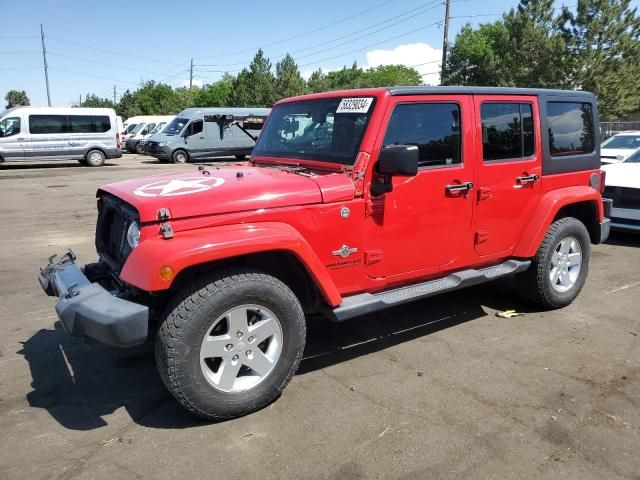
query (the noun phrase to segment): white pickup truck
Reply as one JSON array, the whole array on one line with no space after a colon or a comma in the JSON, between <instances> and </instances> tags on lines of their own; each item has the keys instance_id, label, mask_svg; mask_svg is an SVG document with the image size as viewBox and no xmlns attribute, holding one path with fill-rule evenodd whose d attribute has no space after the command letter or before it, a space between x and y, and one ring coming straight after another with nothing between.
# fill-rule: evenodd
<instances>
[{"instance_id":1,"label":"white pickup truck","mask_svg":"<svg viewBox=\"0 0 640 480\"><path fill-rule=\"evenodd\" d=\"M605 189L603 196L606 211L605 215L611 219L611 227L622 230L640 231L640 149L621 162L601 166L602 170L606 172Z\"/></svg>"}]
</instances>

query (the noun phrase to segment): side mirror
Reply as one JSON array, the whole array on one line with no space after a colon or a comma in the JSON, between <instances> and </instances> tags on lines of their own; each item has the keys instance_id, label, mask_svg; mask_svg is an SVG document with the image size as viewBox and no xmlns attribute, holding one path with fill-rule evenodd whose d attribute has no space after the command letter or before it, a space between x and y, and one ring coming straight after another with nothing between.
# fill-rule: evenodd
<instances>
[{"instance_id":1,"label":"side mirror","mask_svg":"<svg viewBox=\"0 0 640 480\"><path fill-rule=\"evenodd\" d=\"M377 164L377 170L380 174L387 175L396 175L413 176L417 175L419 156L419 151L417 146L413 145L391 145L382 149Z\"/></svg>"},{"instance_id":2,"label":"side mirror","mask_svg":"<svg viewBox=\"0 0 640 480\"><path fill-rule=\"evenodd\" d=\"M394 175L413 176L417 175L419 156L419 151L417 146L411 145L391 145L384 148L380 153L376 167L378 173L383 175L382 181L376 181L371 184L371 194L376 196L393 191L392 176Z\"/></svg>"}]
</instances>

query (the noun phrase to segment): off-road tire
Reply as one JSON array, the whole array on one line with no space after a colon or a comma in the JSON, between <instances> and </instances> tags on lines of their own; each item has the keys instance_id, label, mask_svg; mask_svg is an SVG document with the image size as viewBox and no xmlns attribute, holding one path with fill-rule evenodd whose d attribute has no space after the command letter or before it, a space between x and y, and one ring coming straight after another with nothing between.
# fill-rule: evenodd
<instances>
[{"instance_id":1,"label":"off-road tire","mask_svg":"<svg viewBox=\"0 0 640 480\"><path fill-rule=\"evenodd\" d=\"M182 164L187 163L189 159L189 155L188 154L185 150L180 149L173 152L171 158L172 163L177 164Z\"/></svg>"},{"instance_id":2,"label":"off-road tire","mask_svg":"<svg viewBox=\"0 0 640 480\"><path fill-rule=\"evenodd\" d=\"M195 415L212 420L222 420L242 416L266 406L278 397L292 378L300 363L305 345L306 333L305 317L299 301L286 285L272 276L246 269L229 269L199 276L181 290L167 307L156 338L155 354L158 371L165 385L182 406ZM266 307L277 316L282 329L282 349L279 359L271 372L257 385L245 391L227 393L212 387L205 378L200 366L200 347L205 334L216 319L231 308L244 304L254 304Z\"/></svg>"},{"instance_id":3,"label":"off-road tire","mask_svg":"<svg viewBox=\"0 0 640 480\"><path fill-rule=\"evenodd\" d=\"M572 217L566 217L555 221L548 229L528 270L517 275L517 285L520 296L524 299L546 309L557 309L568 305L577 297L584 285L588 275L591 246L590 236L586 227L580 220ZM567 237L572 237L577 240L581 248L582 258L580 271L574 284L569 290L562 292L555 290L549 277L552 255L560 242Z\"/></svg>"},{"instance_id":4,"label":"off-road tire","mask_svg":"<svg viewBox=\"0 0 640 480\"><path fill-rule=\"evenodd\" d=\"M106 158L104 153L100 150L94 149L87 152L84 162L84 164L90 167L99 167L104 165Z\"/></svg>"}]
</instances>

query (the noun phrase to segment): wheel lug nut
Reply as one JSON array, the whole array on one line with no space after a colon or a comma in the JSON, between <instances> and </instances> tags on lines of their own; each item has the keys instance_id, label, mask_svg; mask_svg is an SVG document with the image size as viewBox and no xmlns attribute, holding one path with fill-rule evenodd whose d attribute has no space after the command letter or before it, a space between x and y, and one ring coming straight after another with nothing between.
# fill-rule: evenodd
<instances>
[{"instance_id":1,"label":"wheel lug nut","mask_svg":"<svg viewBox=\"0 0 640 480\"><path fill-rule=\"evenodd\" d=\"M248 342L252 343L254 341L254 337L252 336L251 336L248 338Z\"/></svg>"},{"instance_id":2,"label":"wheel lug nut","mask_svg":"<svg viewBox=\"0 0 640 480\"><path fill-rule=\"evenodd\" d=\"M236 335L238 339L239 338L242 338L243 334L243 332L242 331L238 331Z\"/></svg>"},{"instance_id":3,"label":"wheel lug nut","mask_svg":"<svg viewBox=\"0 0 640 480\"><path fill-rule=\"evenodd\" d=\"M232 358L233 361L237 361L239 358L239 356L238 355L234 355Z\"/></svg>"},{"instance_id":4,"label":"wheel lug nut","mask_svg":"<svg viewBox=\"0 0 640 480\"><path fill-rule=\"evenodd\" d=\"M253 356L252 355L252 354L251 350L247 350L246 352L246 356L249 357Z\"/></svg>"},{"instance_id":5,"label":"wheel lug nut","mask_svg":"<svg viewBox=\"0 0 640 480\"><path fill-rule=\"evenodd\" d=\"M226 350L229 351L233 349L233 344L227 344L225 347Z\"/></svg>"}]
</instances>

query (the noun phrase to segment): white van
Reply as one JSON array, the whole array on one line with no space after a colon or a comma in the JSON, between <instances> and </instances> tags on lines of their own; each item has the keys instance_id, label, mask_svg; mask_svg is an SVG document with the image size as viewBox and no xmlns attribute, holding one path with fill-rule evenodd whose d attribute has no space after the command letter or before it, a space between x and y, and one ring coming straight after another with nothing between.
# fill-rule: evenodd
<instances>
[{"instance_id":1,"label":"white van","mask_svg":"<svg viewBox=\"0 0 640 480\"><path fill-rule=\"evenodd\" d=\"M102 166L107 158L120 158L122 154L119 143L120 134L115 111L107 108L47 107L16 107L0 113L0 161L64 160L75 159L88 166Z\"/></svg>"},{"instance_id":2,"label":"white van","mask_svg":"<svg viewBox=\"0 0 640 480\"><path fill-rule=\"evenodd\" d=\"M137 152L142 154L142 151L138 152L138 146L139 142L147 137L158 125L160 123L164 122L164 124L173 120L174 116L145 116L137 117L138 120L136 126L127 133L124 140L125 144L124 148L129 152L133 153Z\"/></svg>"}]
</instances>

